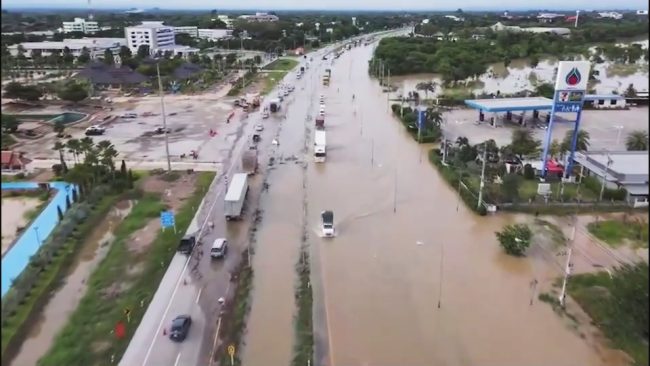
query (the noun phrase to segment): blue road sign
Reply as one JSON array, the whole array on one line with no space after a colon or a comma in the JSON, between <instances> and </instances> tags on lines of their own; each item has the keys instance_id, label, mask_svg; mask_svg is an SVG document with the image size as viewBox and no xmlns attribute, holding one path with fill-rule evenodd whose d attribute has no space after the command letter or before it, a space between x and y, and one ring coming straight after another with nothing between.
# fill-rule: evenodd
<instances>
[{"instance_id":1,"label":"blue road sign","mask_svg":"<svg viewBox=\"0 0 650 366\"><path fill-rule=\"evenodd\" d=\"M161 226L164 228L171 227L175 226L175 218L173 212L169 211L162 211L160 216L161 222Z\"/></svg>"}]
</instances>

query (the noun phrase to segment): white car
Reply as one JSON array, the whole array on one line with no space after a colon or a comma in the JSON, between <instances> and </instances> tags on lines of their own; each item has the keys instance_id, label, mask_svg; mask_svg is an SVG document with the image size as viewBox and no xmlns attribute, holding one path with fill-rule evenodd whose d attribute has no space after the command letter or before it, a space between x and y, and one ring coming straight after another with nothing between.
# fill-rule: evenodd
<instances>
[{"instance_id":1,"label":"white car","mask_svg":"<svg viewBox=\"0 0 650 366\"><path fill-rule=\"evenodd\" d=\"M324 117L325 115L325 113L324 109L321 109L319 113L319 116Z\"/></svg>"},{"instance_id":2,"label":"white car","mask_svg":"<svg viewBox=\"0 0 650 366\"><path fill-rule=\"evenodd\" d=\"M269 117L269 112L268 110L264 110L262 113L262 118L266 119L267 118Z\"/></svg>"},{"instance_id":3,"label":"white car","mask_svg":"<svg viewBox=\"0 0 650 366\"><path fill-rule=\"evenodd\" d=\"M260 124L259 124L255 126L255 131L258 131L259 132L264 130L264 126Z\"/></svg>"},{"instance_id":4,"label":"white car","mask_svg":"<svg viewBox=\"0 0 650 366\"><path fill-rule=\"evenodd\" d=\"M290 92L289 91L288 89L285 89L283 93L284 96L288 96Z\"/></svg>"}]
</instances>

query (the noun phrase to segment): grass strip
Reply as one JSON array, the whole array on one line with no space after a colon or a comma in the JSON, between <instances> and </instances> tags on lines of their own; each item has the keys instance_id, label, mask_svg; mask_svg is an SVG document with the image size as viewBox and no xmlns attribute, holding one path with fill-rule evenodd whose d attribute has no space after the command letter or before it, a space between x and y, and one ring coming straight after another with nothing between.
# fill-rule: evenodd
<instances>
[{"instance_id":1,"label":"grass strip","mask_svg":"<svg viewBox=\"0 0 650 366\"><path fill-rule=\"evenodd\" d=\"M280 58L276 60L265 66L263 69L266 70L289 71L296 67L299 63L299 61L292 59L284 58Z\"/></svg>"},{"instance_id":2,"label":"grass strip","mask_svg":"<svg viewBox=\"0 0 650 366\"><path fill-rule=\"evenodd\" d=\"M588 231L601 240L613 247L617 247L623 244L627 239L637 246L647 248L648 246L648 225L647 221L636 221L630 220L626 221L616 219L612 220L603 220L587 224Z\"/></svg>"},{"instance_id":3,"label":"grass strip","mask_svg":"<svg viewBox=\"0 0 650 366\"><path fill-rule=\"evenodd\" d=\"M292 366L302 366L314 363L314 344L313 321L313 294L310 281L310 257L305 247L301 252L301 257L296 266L298 277L298 283L296 291L296 301L297 313L295 317L295 335L296 339L294 347L294 355L292 361Z\"/></svg>"},{"instance_id":4,"label":"grass strip","mask_svg":"<svg viewBox=\"0 0 650 366\"><path fill-rule=\"evenodd\" d=\"M77 227L78 232L77 239L68 239L61 248L60 254L53 257L51 263L40 273L36 283L14 315L2 320L2 327L1 331L3 363L5 363L5 357L9 358L13 356L9 349L18 349L26 334L28 319L46 304L51 292L58 286L61 278L66 272L71 263L75 253L86 237L105 216L118 199L118 195L110 195L105 197L95 206L90 215L84 222Z\"/></svg>"},{"instance_id":5,"label":"grass strip","mask_svg":"<svg viewBox=\"0 0 650 366\"><path fill-rule=\"evenodd\" d=\"M137 328L175 252L177 244L192 220L201 201L214 177L215 172L200 172L198 176L194 194L190 196L176 213L176 225L178 229L176 234L171 230L160 232L149 247L137 253L130 250L127 245L131 234L159 216L160 210L164 208L159 196L154 194L143 194L134 206L131 212L114 231L115 239L105 258L90 277L88 291L47 354L38 362L38 366L83 365L104 365L119 361ZM118 321L128 322L123 311L130 308L130 323L126 324L126 336L119 340L111 333Z\"/></svg>"},{"instance_id":6,"label":"grass strip","mask_svg":"<svg viewBox=\"0 0 650 366\"><path fill-rule=\"evenodd\" d=\"M267 73L264 77L264 83L262 91L262 95L268 95L276 86L288 73L288 71L279 71L277 72L271 72Z\"/></svg>"}]
</instances>

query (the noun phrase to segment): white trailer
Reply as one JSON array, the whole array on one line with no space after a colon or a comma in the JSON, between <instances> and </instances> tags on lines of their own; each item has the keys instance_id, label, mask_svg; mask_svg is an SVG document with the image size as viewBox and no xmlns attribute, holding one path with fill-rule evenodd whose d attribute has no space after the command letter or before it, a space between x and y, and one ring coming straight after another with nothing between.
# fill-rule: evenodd
<instances>
[{"instance_id":1,"label":"white trailer","mask_svg":"<svg viewBox=\"0 0 650 366\"><path fill-rule=\"evenodd\" d=\"M236 173L233 177L229 185L225 198L224 211L226 220L237 220L241 218L243 208L249 187L247 182L248 176L246 173Z\"/></svg>"},{"instance_id":2,"label":"white trailer","mask_svg":"<svg viewBox=\"0 0 650 366\"><path fill-rule=\"evenodd\" d=\"M326 162L326 132L323 130L316 130L314 136L314 158L315 162Z\"/></svg>"}]
</instances>

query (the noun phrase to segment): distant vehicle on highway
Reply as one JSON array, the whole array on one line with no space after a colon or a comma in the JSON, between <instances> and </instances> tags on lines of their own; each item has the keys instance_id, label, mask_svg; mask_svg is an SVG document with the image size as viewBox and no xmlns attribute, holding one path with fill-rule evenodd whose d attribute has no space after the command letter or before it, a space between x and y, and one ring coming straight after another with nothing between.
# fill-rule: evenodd
<instances>
[{"instance_id":1,"label":"distant vehicle on highway","mask_svg":"<svg viewBox=\"0 0 650 366\"><path fill-rule=\"evenodd\" d=\"M166 129L163 127L157 127L154 131L154 133L159 134L164 134L166 130L167 133L171 133L171 129L170 128L166 128Z\"/></svg>"},{"instance_id":2,"label":"distant vehicle on highway","mask_svg":"<svg viewBox=\"0 0 650 366\"><path fill-rule=\"evenodd\" d=\"M259 124L255 126L255 131L262 131L264 130L264 126L260 124Z\"/></svg>"},{"instance_id":3,"label":"distant vehicle on highway","mask_svg":"<svg viewBox=\"0 0 650 366\"><path fill-rule=\"evenodd\" d=\"M242 215L244 203L249 189L248 180L248 174L244 173L236 173L233 177L228 188L224 201L224 205L225 217L227 221L240 219Z\"/></svg>"},{"instance_id":4,"label":"distant vehicle on highway","mask_svg":"<svg viewBox=\"0 0 650 366\"><path fill-rule=\"evenodd\" d=\"M227 239L223 238L217 238L213 243L210 253L211 258L216 259L224 258L226 256L228 248L228 244Z\"/></svg>"},{"instance_id":5,"label":"distant vehicle on highway","mask_svg":"<svg viewBox=\"0 0 650 366\"><path fill-rule=\"evenodd\" d=\"M184 341L187 337L190 328L192 323L191 315L180 315L173 319L170 331L170 339L173 341L180 342Z\"/></svg>"},{"instance_id":6,"label":"distant vehicle on highway","mask_svg":"<svg viewBox=\"0 0 650 366\"><path fill-rule=\"evenodd\" d=\"M171 112L167 115L169 116L173 116L177 115L177 112Z\"/></svg>"},{"instance_id":7,"label":"distant vehicle on highway","mask_svg":"<svg viewBox=\"0 0 650 366\"><path fill-rule=\"evenodd\" d=\"M271 113L274 113L279 111L281 107L279 99L273 99L275 100L271 100L269 104L269 109Z\"/></svg>"},{"instance_id":8,"label":"distant vehicle on highway","mask_svg":"<svg viewBox=\"0 0 650 366\"><path fill-rule=\"evenodd\" d=\"M124 119L131 118L137 118L138 114L133 112L127 112L122 115L121 118L126 118Z\"/></svg>"},{"instance_id":9,"label":"distant vehicle on highway","mask_svg":"<svg viewBox=\"0 0 650 366\"><path fill-rule=\"evenodd\" d=\"M196 243L196 239L194 235L185 235L180 241L178 246L176 251L182 254L189 255L192 253Z\"/></svg>"},{"instance_id":10,"label":"distant vehicle on highway","mask_svg":"<svg viewBox=\"0 0 650 366\"><path fill-rule=\"evenodd\" d=\"M97 136L102 135L105 133L105 129L102 127L94 125L87 128L86 127L85 134L87 136Z\"/></svg>"},{"instance_id":11,"label":"distant vehicle on highway","mask_svg":"<svg viewBox=\"0 0 650 366\"><path fill-rule=\"evenodd\" d=\"M328 59L327 56L323 56L322 59L323 60L327 60Z\"/></svg>"}]
</instances>

